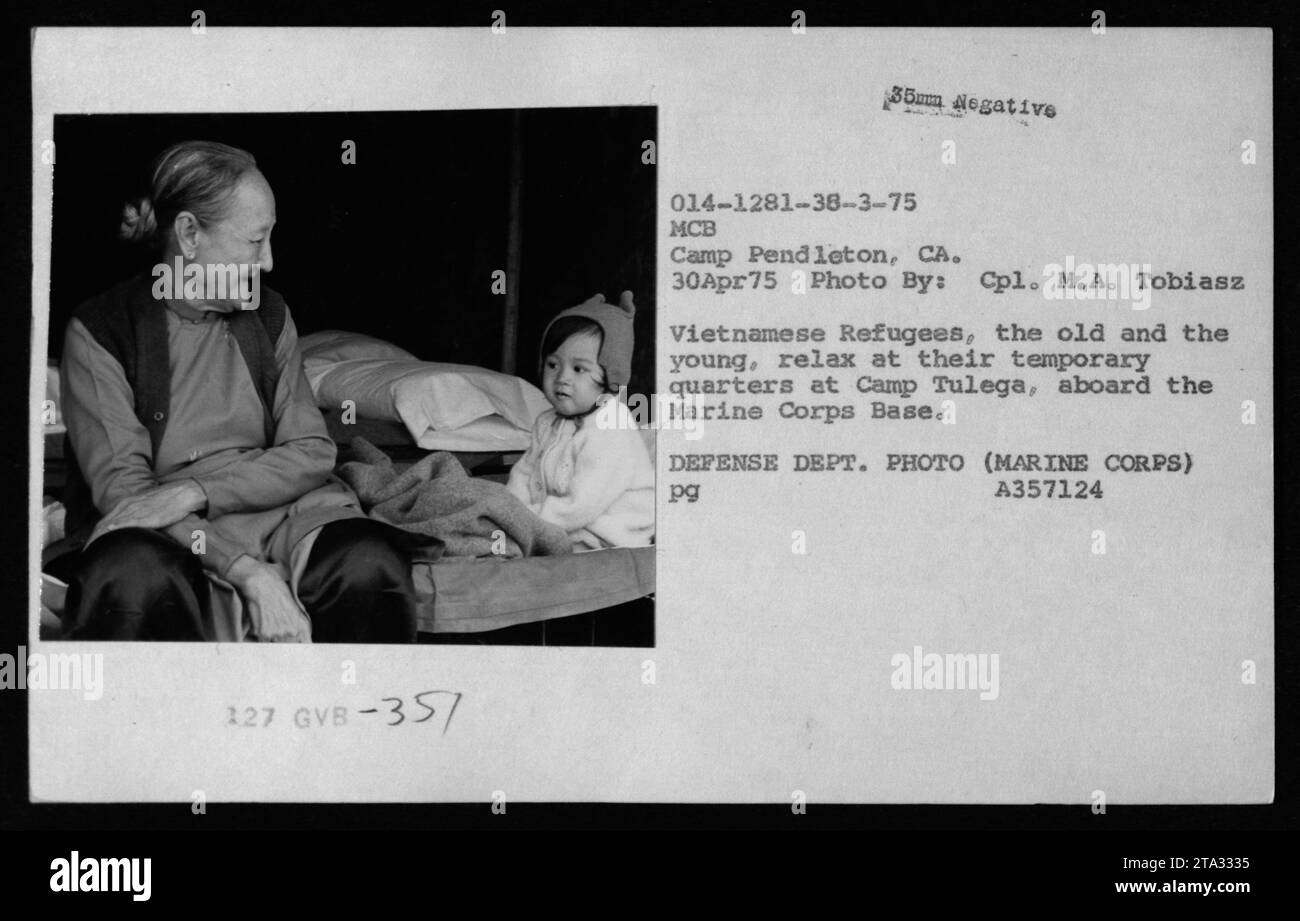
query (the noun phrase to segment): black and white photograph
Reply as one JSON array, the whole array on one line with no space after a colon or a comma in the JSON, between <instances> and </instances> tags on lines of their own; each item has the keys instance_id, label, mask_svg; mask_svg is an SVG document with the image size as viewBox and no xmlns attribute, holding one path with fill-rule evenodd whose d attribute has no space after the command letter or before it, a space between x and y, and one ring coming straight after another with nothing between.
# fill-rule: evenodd
<instances>
[{"instance_id":1,"label":"black and white photograph","mask_svg":"<svg viewBox=\"0 0 1300 921\"><path fill-rule=\"evenodd\" d=\"M67 116L55 120L59 168L54 199L44 504L42 636L91 640L654 645L654 436L627 407L628 393L654 393L654 173L627 152L654 138L654 108L624 108L322 114Z\"/></svg>"}]
</instances>

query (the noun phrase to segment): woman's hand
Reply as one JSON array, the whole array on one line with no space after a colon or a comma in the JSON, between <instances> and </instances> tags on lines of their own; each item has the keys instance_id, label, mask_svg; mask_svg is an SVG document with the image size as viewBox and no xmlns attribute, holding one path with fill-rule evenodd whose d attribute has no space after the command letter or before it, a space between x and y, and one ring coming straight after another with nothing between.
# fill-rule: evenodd
<instances>
[{"instance_id":1,"label":"woman's hand","mask_svg":"<svg viewBox=\"0 0 1300 921\"><path fill-rule=\"evenodd\" d=\"M274 567L243 554L229 567L226 577L236 588L247 605L255 636L263 642L311 642L310 621L293 596L288 584Z\"/></svg>"},{"instance_id":2,"label":"woman's hand","mask_svg":"<svg viewBox=\"0 0 1300 921\"><path fill-rule=\"evenodd\" d=\"M139 495L126 498L101 519L92 532L87 542L87 546L105 533L127 527L141 527L151 529L161 529L177 523L190 514L204 508L207 502L206 494L194 480L183 480L178 482L157 487Z\"/></svg>"}]
</instances>

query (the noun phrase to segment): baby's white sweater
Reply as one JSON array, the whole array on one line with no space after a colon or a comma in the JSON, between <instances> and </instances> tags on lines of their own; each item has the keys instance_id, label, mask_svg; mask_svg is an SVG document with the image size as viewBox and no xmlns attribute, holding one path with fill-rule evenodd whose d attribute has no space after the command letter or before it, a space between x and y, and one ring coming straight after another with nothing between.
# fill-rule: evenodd
<instances>
[{"instance_id":1,"label":"baby's white sweater","mask_svg":"<svg viewBox=\"0 0 1300 921\"><path fill-rule=\"evenodd\" d=\"M654 532L654 470L649 452L627 406L608 394L598 410L578 420L561 416L553 410L545 411L534 423L530 448L511 470L509 490L541 517L563 528L575 542L575 549L650 545Z\"/></svg>"}]
</instances>

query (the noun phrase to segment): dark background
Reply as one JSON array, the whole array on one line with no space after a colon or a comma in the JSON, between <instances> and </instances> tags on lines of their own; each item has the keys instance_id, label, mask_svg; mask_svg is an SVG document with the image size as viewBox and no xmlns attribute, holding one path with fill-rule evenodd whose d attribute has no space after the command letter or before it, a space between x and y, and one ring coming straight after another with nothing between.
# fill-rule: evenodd
<instances>
[{"instance_id":1,"label":"dark background","mask_svg":"<svg viewBox=\"0 0 1300 921\"><path fill-rule=\"evenodd\" d=\"M59 357L66 321L79 302L154 264L154 252L116 240L123 202L148 192L151 162L168 145L191 137L221 141L251 152L276 195L277 223L272 236L273 271L262 280L285 297L301 334L329 328L367 333L400 345L424 360L466 363L500 370L505 295L492 293L492 273L507 266L512 120L511 110L478 111L184 115L72 115L56 117L50 331L50 356ZM553 315L599 292L614 303L623 289L633 290L637 305L631 391L653 393L655 167L641 163L643 141L656 139L656 109L641 107L520 109L518 122L522 169L520 306L516 373L536 383L540 335ZM356 142L355 166L342 163L343 140Z\"/></svg>"}]
</instances>

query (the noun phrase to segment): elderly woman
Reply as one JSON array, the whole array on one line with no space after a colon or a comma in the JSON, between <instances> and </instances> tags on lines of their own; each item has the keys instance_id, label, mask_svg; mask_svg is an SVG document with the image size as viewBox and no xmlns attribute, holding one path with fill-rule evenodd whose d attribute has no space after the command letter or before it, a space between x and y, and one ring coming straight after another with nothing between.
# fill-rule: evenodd
<instances>
[{"instance_id":1,"label":"elderly woman","mask_svg":"<svg viewBox=\"0 0 1300 921\"><path fill-rule=\"evenodd\" d=\"M69 583L63 635L85 639L409 642L415 639L413 592L398 533L364 516L353 493L332 474L336 453L304 376L294 321L281 297L265 286L241 291L201 283L235 266L253 283L273 266L270 238L276 218L273 192L249 153L219 143L192 141L171 146L156 160L150 197L126 208L122 237L155 245L163 258L153 272L135 277L79 306L67 328L62 365L64 412L70 444L69 528L90 531Z\"/></svg>"}]
</instances>

